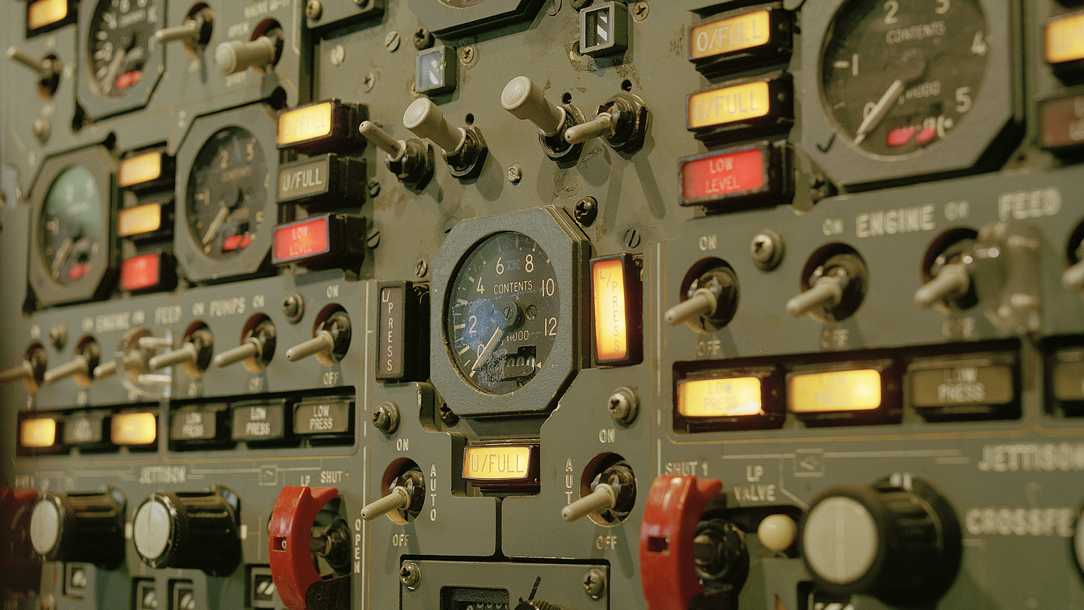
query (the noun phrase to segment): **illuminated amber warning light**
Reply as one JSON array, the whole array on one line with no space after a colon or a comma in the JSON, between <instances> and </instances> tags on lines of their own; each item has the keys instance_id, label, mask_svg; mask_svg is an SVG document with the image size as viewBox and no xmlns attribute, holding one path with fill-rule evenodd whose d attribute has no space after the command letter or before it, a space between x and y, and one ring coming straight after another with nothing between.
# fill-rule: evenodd
<instances>
[{"instance_id":1,"label":"illuminated amber warning light","mask_svg":"<svg viewBox=\"0 0 1084 610\"><path fill-rule=\"evenodd\" d=\"M750 416L763 416L761 381L758 377L735 377L731 378L697 379L679 382L677 390L677 405L678 413L688 418L700 418Z\"/></svg>"},{"instance_id":2,"label":"illuminated amber warning light","mask_svg":"<svg viewBox=\"0 0 1084 610\"><path fill-rule=\"evenodd\" d=\"M162 175L163 162L162 155L159 151L153 151L124 159L120 162L118 172L118 186L122 188L139 185L159 179Z\"/></svg>"},{"instance_id":3,"label":"illuminated amber warning light","mask_svg":"<svg viewBox=\"0 0 1084 610\"><path fill-rule=\"evenodd\" d=\"M277 264L293 262L326 254L330 251L329 220L328 216L323 216L278 226L274 229L273 248L273 262Z\"/></svg>"},{"instance_id":4,"label":"illuminated amber warning light","mask_svg":"<svg viewBox=\"0 0 1084 610\"><path fill-rule=\"evenodd\" d=\"M629 254L597 258L591 261L594 308L595 361L600 364L613 365L634 364L642 361L641 289L639 278L639 269Z\"/></svg>"},{"instance_id":5,"label":"illuminated amber warning light","mask_svg":"<svg viewBox=\"0 0 1084 610\"><path fill-rule=\"evenodd\" d=\"M284 112L279 115L277 142L280 146L290 145L329 136L332 130L332 102L327 101Z\"/></svg>"},{"instance_id":6,"label":"illuminated amber warning light","mask_svg":"<svg viewBox=\"0 0 1084 610\"><path fill-rule=\"evenodd\" d=\"M872 369L864 369L790 375L788 381L788 402L790 411L797 414L804 414L871 410L879 408L882 403L882 383L880 371Z\"/></svg>"},{"instance_id":7,"label":"illuminated amber warning light","mask_svg":"<svg viewBox=\"0 0 1084 610\"><path fill-rule=\"evenodd\" d=\"M464 448L463 478L476 481L523 481L532 477L532 446L476 446Z\"/></svg>"},{"instance_id":8,"label":"illuminated amber warning light","mask_svg":"<svg viewBox=\"0 0 1084 610\"><path fill-rule=\"evenodd\" d=\"M55 419L49 418L39 418L35 419L26 419L21 422L20 437L20 445L24 448L46 448L51 447L55 444L57 423Z\"/></svg>"},{"instance_id":9,"label":"illuminated amber warning light","mask_svg":"<svg viewBox=\"0 0 1084 610\"><path fill-rule=\"evenodd\" d=\"M693 60L723 55L764 45L769 41L770 31L769 14L767 10L761 10L700 25L691 28L689 39L689 58Z\"/></svg>"},{"instance_id":10,"label":"illuminated amber warning light","mask_svg":"<svg viewBox=\"0 0 1084 610\"><path fill-rule=\"evenodd\" d=\"M111 439L114 444L128 446L147 445L152 443L156 440L157 432L156 418L154 413L122 413L111 417Z\"/></svg>"},{"instance_id":11,"label":"illuminated amber warning light","mask_svg":"<svg viewBox=\"0 0 1084 610\"><path fill-rule=\"evenodd\" d=\"M27 15L27 29L31 31L36 30L54 24L63 20L68 17L68 0L34 0L29 3Z\"/></svg>"},{"instance_id":12,"label":"illuminated amber warning light","mask_svg":"<svg viewBox=\"0 0 1084 610\"><path fill-rule=\"evenodd\" d=\"M700 92L688 95L687 124L690 129L710 128L767 116L771 109L771 97L768 81L758 81Z\"/></svg>"},{"instance_id":13,"label":"illuminated amber warning light","mask_svg":"<svg viewBox=\"0 0 1084 610\"><path fill-rule=\"evenodd\" d=\"M1079 12L1052 20L1046 23L1044 27L1044 55L1047 62L1055 65L1084 60L1084 12Z\"/></svg>"},{"instance_id":14,"label":"illuminated amber warning light","mask_svg":"<svg viewBox=\"0 0 1084 610\"><path fill-rule=\"evenodd\" d=\"M130 208L121 209L118 214L117 233L119 237L130 237L158 231L161 227L162 218L161 209L161 204L156 202L141 205Z\"/></svg>"}]
</instances>

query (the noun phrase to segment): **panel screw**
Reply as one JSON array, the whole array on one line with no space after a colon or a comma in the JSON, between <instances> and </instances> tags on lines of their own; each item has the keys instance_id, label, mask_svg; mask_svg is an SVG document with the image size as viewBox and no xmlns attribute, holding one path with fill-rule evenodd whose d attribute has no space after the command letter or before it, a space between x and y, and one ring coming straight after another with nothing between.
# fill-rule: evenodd
<instances>
[{"instance_id":1,"label":"panel screw","mask_svg":"<svg viewBox=\"0 0 1084 610\"><path fill-rule=\"evenodd\" d=\"M297 323L303 317L304 311L304 299L300 294L295 292L285 298L282 305L284 314L291 323Z\"/></svg>"},{"instance_id":2,"label":"panel screw","mask_svg":"<svg viewBox=\"0 0 1084 610\"><path fill-rule=\"evenodd\" d=\"M51 328L48 335L48 341L57 351L62 350L67 341L68 337L66 326L62 325L58 325Z\"/></svg>"},{"instance_id":3,"label":"panel screw","mask_svg":"<svg viewBox=\"0 0 1084 610\"><path fill-rule=\"evenodd\" d=\"M374 72L368 72L363 78L362 84L366 92L372 91L375 85L376 78Z\"/></svg>"},{"instance_id":4,"label":"panel screw","mask_svg":"<svg viewBox=\"0 0 1084 610\"><path fill-rule=\"evenodd\" d=\"M390 402L384 402L372 413L372 422L375 427L386 434L392 434L397 430L400 418L399 410L395 404Z\"/></svg>"},{"instance_id":5,"label":"panel screw","mask_svg":"<svg viewBox=\"0 0 1084 610\"><path fill-rule=\"evenodd\" d=\"M589 196L580 199L575 206L575 218L582 226L587 227L591 225L595 220L597 216L598 208L597 202L595 198Z\"/></svg>"},{"instance_id":6,"label":"panel screw","mask_svg":"<svg viewBox=\"0 0 1084 610\"><path fill-rule=\"evenodd\" d=\"M369 235L366 242L368 248L373 249L379 245L381 236L379 229L374 229Z\"/></svg>"},{"instance_id":7,"label":"panel screw","mask_svg":"<svg viewBox=\"0 0 1084 610\"><path fill-rule=\"evenodd\" d=\"M309 0L306 5L305 10L307 18L315 21L320 19L323 8L322 3L318 0Z\"/></svg>"},{"instance_id":8,"label":"panel screw","mask_svg":"<svg viewBox=\"0 0 1084 610\"><path fill-rule=\"evenodd\" d=\"M423 50L431 47L434 43L434 38L431 32L423 27L421 27L413 33L413 41L414 45L417 50Z\"/></svg>"},{"instance_id":9,"label":"panel screw","mask_svg":"<svg viewBox=\"0 0 1084 610\"><path fill-rule=\"evenodd\" d=\"M474 61L475 57L475 50L473 46L467 46L460 50L460 60L465 64L470 64Z\"/></svg>"},{"instance_id":10,"label":"panel screw","mask_svg":"<svg viewBox=\"0 0 1084 610\"><path fill-rule=\"evenodd\" d=\"M631 228L624 233L624 243L628 248L633 249L637 248L641 243L641 237L637 229Z\"/></svg>"},{"instance_id":11,"label":"panel screw","mask_svg":"<svg viewBox=\"0 0 1084 610\"><path fill-rule=\"evenodd\" d=\"M381 190L380 184L377 180L373 179L368 182L367 187L368 193L370 197L377 197Z\"/></svg>"},{"instance_id":12,"label":"panel screw","mask_svg":"<svg viewBox=\"0 0 1084 610\"><path fill-rule=\"evenodd\" d=\"M585 593L594 599L600 599L606 589L606 579L605 575L602 571L593 568L586 573L583 580L583 585Z\"/></svg>"},{"instance_id":13,"label":"panel screw","mask_svg":"<svg viewBox=\"0 0 1084 610\"><path fill-rule=\"evenodd\" d=\"M415 268L415 272L416 276L420 278L425 277L428 271L427 263L424 260L420 259L416 263Z\"/></svg>"},{"instance_id":14,"label":"panel screw","mask_svg":"<svg viewBox=\"0 0 1084 610\"><path fill-rule=\"evenodd\" d=\"M384 43L389 52L394 52L399 48L400 42L400 34L394 30L387 33L384 40Z\"/></svg>"},{"instance_id":15,"label":"panel screw","mask_svg":"<svg viewBox=\"0 0 1084 610\"><path fill-rule=\"evenodd\" d=\"M784 248L782 238L775 230L766 229L755 235L750 244L750 253L757 266L764 270L771 270L777 267L782 260Z\"/></svg>"},{"instance_id":16,"label":"panel screw","mask_svg":"<svg viewBox=\"0 0 1084 610\"><path fill-rule=\"evenodd\" d=\"M517 184L521 181L523 172L522 167L518 164L513 164L508 168L506 176L508 181L513 184Z\"/></svg>"},{"instance_id":17,"label":"panel screw","mask_svg":"<svg viewBox=\"0 0 1084 610\"><path fill-rule=\"evenodd\" d=\"M611 417L617 422L626 426L634 422L638 414L639 402L638 396L634 390L628 387L619 387L613 392L608 401L608 407Z\"/></svg>"},{"instance_id":18,"label":"panel screw","mask_svg":"<svg viewBox=\"0 0 1084 610\"><path fill-rule=\"evenodd\" d=\"M332 64L336 66L340 65L344 62L345 58L345 48L341 45L337 45L333 47L330 53L330 60Z\"/></svg>"},{"instance_id":19,"label":"panel screw","mask_svg":"<svg viewBox=\"0 0 1084 610\"><path fill-rule=\"evenodd\" d=\"M649 13L649 5L645 2L641 1L636 3L633 7L633 16L636 21L642 21L646 19Z\"/></svg>"},{"instance_id":20,"label":"panel screw","mask_svg":"<svg viewBox=\"0 0 1084 610\"><path fill-rule=\"evenodd\" d=\"M438 413L441 420L445 425L451 427L456 425L459 421L459 416L454 413L446 403L443 403L438 409Z\"/></svg>"},{"instance_id":21,"label":"panel screw","mask_svg":"<svg viewBox=\"0 0 1084 610\"><path fill-rule=\"evenodd\" d=\"M408 562L403 564L400 570L400 580L403 585L409 589L412 590L416 589L420 582L421 578L421 572L420 568L416 563Z\"/></svg>"}]
</instances>

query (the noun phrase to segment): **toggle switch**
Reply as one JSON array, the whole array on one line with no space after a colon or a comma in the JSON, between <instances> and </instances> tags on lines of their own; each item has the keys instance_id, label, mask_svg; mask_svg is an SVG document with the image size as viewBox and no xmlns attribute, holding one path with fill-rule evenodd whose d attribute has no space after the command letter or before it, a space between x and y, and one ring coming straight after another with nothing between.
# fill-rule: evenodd
<instances>
[{"instance_id":1,"label":"toggle switch","mask_svg":"<svg viewBox=\"0 0 1084 610\"><path fill-rule=\"evenodd\" d=\"M360 125L359 130L362 136L387 153L385 164L404 184L415 189L423 189L433 177L434 169L434 155L432 145L422 140L414 138L405 141L394 138L371 121L363 121Z\"/></svg>"},{"instance_id":2,"label":"toggle switch","mask_svg":"<svg viewBox=\"0 0 1084 610\"><path fill-rule=\"evenodd\" d=\"M132 523L132 538L136 552L145 564L153 568L184 568L199 569L213 576L231 575L241 560L241 541L239 531L239 498L231 491L223 487L215 487L206 492L154 492L135 511Z\"/></svg>"},{"instance_id":3,"label":"toggle switch","mask_svg":"<svg viewBox=\"0 0 1084 610\"><path fill-rule=\"evenodd\" d=\"M12 46L7 49L8 58L32 70L37 74L39 89L46 97L52 97L58 88L61 71L61 64L54 56L50 55L39 60L32 57L17 47Z\"/></svg>"},{"instance_id":4,"label":"toggle switch","mask_svg":"<svg viewBox=\"0 0 1084 610\"><path fill-rule=\"evenodd\" d=\"M271 516L268 535L269 561L273 579L283 604L291 610L305 610L307 593L311 587L322 579L315 566L313 554L325 557L349 554L349 536L331 526L321 535L313 535L319 513L329 502L338 497L337 488L319 487L286 486L280 492Z\"/></svg>"},{"instance_id":5,"label":"toggle switch","mask_svg":"<svg viewBox=\"0 0 1084 610\"><path fill-rule=\"evenodd\" d=\"M401 511L415 514L421 510L425 497L424 481L421 472L412 468L399 475L390 486L388 494L362 508L361 517L367 521L371 521L379 516L397 511Z\"/></svg>"},{"instance_id":6,"label":"toggle switch","mask_svg":"<svg viewBox=\"0 0 1084 610\"><path fill-rule=\"evenodd\" d=\"M19 380L23 381L28 391L35 394L43 383L47 365L47 357L44 348L39 344L35 343L30 346L25 353L22 361L15 366L0 373L0 386Z\"/></svg>"},{"instance_id":7,"label":"toggle switch","mask_svg":"<svg viewBox=\"0 0 1084 610\"><path fill-rule=\"evenodd\" d=\"M329 316L319 327L313 338L300 344L294 346L287 350L286 357L288 361L293 362L315 355L325 365L332 366L344 356L349 348L351 337L351 323L346 313L342 311L336 311Z\"/></svg>"},{"instance_id":8,"label":"toggle switch","mask_svg":"<svg viewBox=\"0 0 1084 610\"><path fill-rule=\"evenodd\" d=\"M959 297L967 293L971 286L971 277L963 263L952 263L941 267L936 276L917 290L914 296L916 304L922 307L927 308L941 301L945 301Z\"/></svg>"},{"instance_id":9,"label":"toggle switch","mask_svg":"<svg viewBox=\"0 0 1084 610\"><path fill-rule=\"evenodd\" d=\"M664 316L665 323L675 326L685 322L696 332L713 332L726 326L735 314L738 301L738 286L737 279L732 269L721 261L714 259L706 270L694 278L684 291L687 298L683 301L667 310Z\"/></svg>"},{"instance_id":10,"label":"toggle switch","mask_svg":"<svg viewBox=\"0 0 1084 610\"><path fill-rule=\"evenodd\" d=\"M93 373L99 365L101 354L101 350L94 339L86 337L77 345L74 358L70 361L48 370L44 374L43 379L45 383L51 384L70 376L75 376L77 383L83 387L89 387L94 378Z\"/></svg>"},{"instance_id":11,"label":"toggle switch","mask_svg":"<svg viewBox=\"0 0 1084 610\"><path fill-rule=\"evenodd\" d=\"M182 346L172 351L151 357L147 362L149 370L156 371L177 364L182 364L189 375L194 378L199 378L210 363L213 347L213 334L204 326L199 326L185 335Z\"/></svg>"},{"instance_id":12,"label":"toggle switch","mask_svg":"<svg viewBox=\"0 0 1084 610\"><path fill-rule=\"evenodd\" d=\"M806 265L807 275L803 282L803 292L787 301L785 308L788 314L796 318L808 314L824 322L835 322L846 318L854 313L864 299L867 273L865 264L859 256L848 250L840 250L826 258L822 264L816 264L814 259ZM815 264L811 272L807 270Z\"/></svg>"},{"instance_id":13,"label":"toggle switch","mask_svg":"<svg viewBox=\"0 0 1084 610\"><path fill-rule=\"evenodd\" d=\"M183 42L186 48L194 53L197 48L203 48L210 40L213 27L213 12L204 4L200 9L190 13L186 21L180 26L168 28L163 28L155 32L154 37L157 42L161 43L177 41Z\"/></svg>"},{"instance_id":14,"label":"toggle switch","mask_svg":"<svg viewBox=\"0 0 1084 610\"><path fill-rule=\"evenodd\" d=\"M518 119L531 121L539 130L539 140L548 157L556 161L570 161L576 159L582 149L582 143L571 143L565 139L565 133L568 129L584 122L584 118L581 112L570 104L558 106L548 100L541 89L526 76L518 76L510 81L504 88L501 98L502 106Z\"/></svg>"},{"instance_id":15,"label":"toggle switch","mask_svg":"<svg viewBox=\"0 0 1084 610\"><path fill-rule=\"evenodd\" d=\"M591 485L591 493L564 507L561 512L562 519L571 522L593 513L603 513L611 510L620 521L620 514L626 514L631 510L635 500L635 478L630 468L621 462L610 466L596 476Z\"/></svg>"},{"instance_id":16,"label":"toggle switch","mask_svg":"<svg viewBox=\"0 0 1084 610\"><path fill-rule=\"evenodd\" d=\"M263 370L270 362L274 354L276 342L276 331L272 322L265 318L253 328L245 333L244 339L239 346L220 353L213 358L212 363L218 367L225 367L240 362L244 362L245 367L254 374Z\"/></svg>"},{"instance_id":17,"label":"toggle switch","mask_svg":"<svg viewBox=\"0 0 1084 610\"><path fill-rule=\"evenodd\" d=\"M580 144L594 137L601 137L616 151L633 153L641 147L645 139L649 117L648 109L641 98L628 92L623 91L610 98L607 102L600 106L594 119L567 129L564 136L566 141L572 144Z\"/></svg>"},{"instance_id":18,"label":"toggle switch","mask_svg":"<svg viewBox=\"0 0 1084 610\"><path fill-rule=\"evenodd\" d=\"M1070 260L1072 264L1062 273L1062 284L1066 289L1084 293L1084 240L1072 251L1073 255Z\"/></svg>"},{"instance_id":19,"label":"toggle switch","mask_svg":"<svg viewBox=\"0 0 1084 610\"><path fill-rule=\"evenodd\" d=\"M443 150L443 156L447 163L451 174L458 178L473 178L478 176L488 153L488 147L480 131L472 125L465 128L456 127L448 123L439 107L427 98L420 98L411 104L405 112L403 120L404 126L420 138L430 139Z\"/></svg>"},{"instance_id":20,"label":"toggle switch","mask_svg":"<svg viewBox=\"0 0 1084 610\"><path fill-rule=\"evenodd\" d=\"M977 302L973 278L975 264L974 249L976 232L968 229L956 229L937 241L944 245L933 248L925 256L922 272L923 285L915 292L914 299L918 306L926 308L937 305L943 309L962 310L974 306Z\"/></svg>"},{"instance_id":21,"label":"toggle switch","mask_svg":"<svg viewBox=\"0 0 1084 610\"><path fill-rule=\"evenodd\" d=\"M125 549L124 522L126 500L119 490L111 486L100 492L62 494L46 493L35 505L31 513L30 528L30 538L34 551L49 561L78 562L92 563L110 569L117 568L123 562Z\"/></svg>"},{"instance_id":22,"label":"toggle switch","mask_svg":"<svg viewBox=\"0 0 1084 610\"><path fill-rule=\"evenodd\" d=\"M228 75L242 72L248 68L252 68L261 74L272 67L279 59L283 43L281 36L276 34L260 36L254 40L245 42L241 41L229 41L221 43L215 50L215 62L222 72Z\"/></svg>"}]
</instances>

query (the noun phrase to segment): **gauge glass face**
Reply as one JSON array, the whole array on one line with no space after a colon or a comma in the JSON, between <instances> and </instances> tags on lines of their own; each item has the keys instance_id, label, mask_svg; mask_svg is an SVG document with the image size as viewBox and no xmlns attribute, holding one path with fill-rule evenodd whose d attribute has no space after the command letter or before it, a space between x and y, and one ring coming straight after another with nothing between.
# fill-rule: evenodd
<instances>
[{"instance_id":1,"label":"gauge glass face","mask_svg":"<svg viewBox=\"0 0 1084 610\"><path fill-rule=\"evenodd\" d=\"M976 0L851 0L842 5L831 26L822 55L821 72L822 100L839 133L864 151L879 156L898 156L916 153L947 138L971 110L980 92L987 66L988 43L985 16Z\"/></svg>"},{"instance_id":2,"label":"gauge glass face","mask_svg":"<svg viewBox=\"0 0 1084 610\"><path fill-rule=\"evenodd\" d=\"M543 367L552 350L557 333L561 330L559 291L555 271L546 253L532 238L516 232L503 232L489 237L475 245L464 258L452 280L445 309L445 335L451 356L462 376L476 388L494 394L507 394L527 384Z\"/></svg>"},{"instance_id":3,"label":"gauge glass face","mask_svg":"<svg viewBox=\"0 0 1084 610\"><path fill-rule=\"evenodd\" d=\"M191 237L202 252L212 259L227 259L250 247L263 221L265 203L268 199L268 190L270 175L260 144L254 135L242 127L231 126L219 130L206 141L195 158L188 180L186 194L186 218Z\"/></svg>"},{"instance_id":4,"label":"gauge glass face","mask_svg":"<svg viewBox=\"0 0 1084 610\"><path fill-rule=\"evenodd\" d=\"M83 278L91 271L92 259L104 242L106 228L103 223L101 187L91 172L81 165L75 165L63 170L50 186L43 203L40 221L40 255L49 276L55 281L63 285L69 284Z\"/></svg>"},{"instance_id":5,"label":"gauge glass face","mask_svg":"<svg viewBox=\"0 0 1084 610\"><path fill-rule=\"evenodd\" d=\"M96 6L89 28L89 68L91 80L100 95L113 98L122 96L143 78L154 43L154 34L157 28L158 18L155 0L101 0Z\"/></svg>"}]
</instances>

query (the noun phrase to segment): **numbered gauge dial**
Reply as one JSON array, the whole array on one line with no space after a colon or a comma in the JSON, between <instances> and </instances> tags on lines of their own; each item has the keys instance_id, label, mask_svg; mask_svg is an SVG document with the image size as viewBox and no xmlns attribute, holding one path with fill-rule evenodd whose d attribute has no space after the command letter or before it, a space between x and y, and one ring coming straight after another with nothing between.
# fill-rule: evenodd
<instances>
[{"instance_id":1,"label":"numbered gauge dial","mask_svg":"<svg viewBox=\"0 0 1084 610\"><path fill-rule=\"evenodd\" d=\"M82 100L90 117L97 118L144 106L162 71L162 52L154 37L155 32L164 26L158 0L98 0L89 15L84 14L85 25L81 28L84 44L86 78L80 89Z\"/></svg>"},{"instance_id":2,"label":"numbered gauge dial","mask_svg":"<svg viewBox=\"0 0 1084 610\"><path fill-rule=\"evenodd\" d=\"M998 0L823 0L803 8L803 50L810 57L819 57L817 69L802 72L803 88L820 92L821 104L803 105L803 145L813 161L843 186L966 170L976 167L996 141L1014 136L1008 125L1018 120L1018 103L1012 87L1017 40L1010 26L1014 21L1014 7ZM1001 146L996 150L1008 153L1011 147Z\"/></svg>"},{"instance_id":3,"label":"numbered gauge dial","mask_svg":"<svg viewBox=\"0 0 1084 610\"><path fill-rule=\"evenodd\" d=\"M115 159L102 149L94 147L60 157L53 157L46 161L31 194L36 209L32 228L30 278L39 304L46 305L86 300L99 296L110 287L102 284L114 263L111 245L112 173L115 169Z\"/></svg>"},{"instance_id":4,"label":"numbered gauge dial","mask_svg":"<svg viewBox=\"0 0 1084 610\"><path fill-rule=\"evenodd\" d=\"M449 291L445 332L459 372L474 386L486 392L507 394L529 383L544 365L552 350L561 322L556 273L547 255L533 239L517 232L503 232L490 237L475 246L463 260Z\"/></svg>"},{"instance_id":5,"label":"numbered gauge dial","mask_svg":"<svg viewBox=\"0 0 1084 610\"><path fill-rule=\"evenodd\" d=\"M176 255L188 277L197 282L255 274L266 267L277 208L271 188L272 174L276 171L277 153L274 147L274 122L268 110L260 103L237 110L198 119L178 151L178 214L176 230Z\"/></svg>"}]
</instances>

